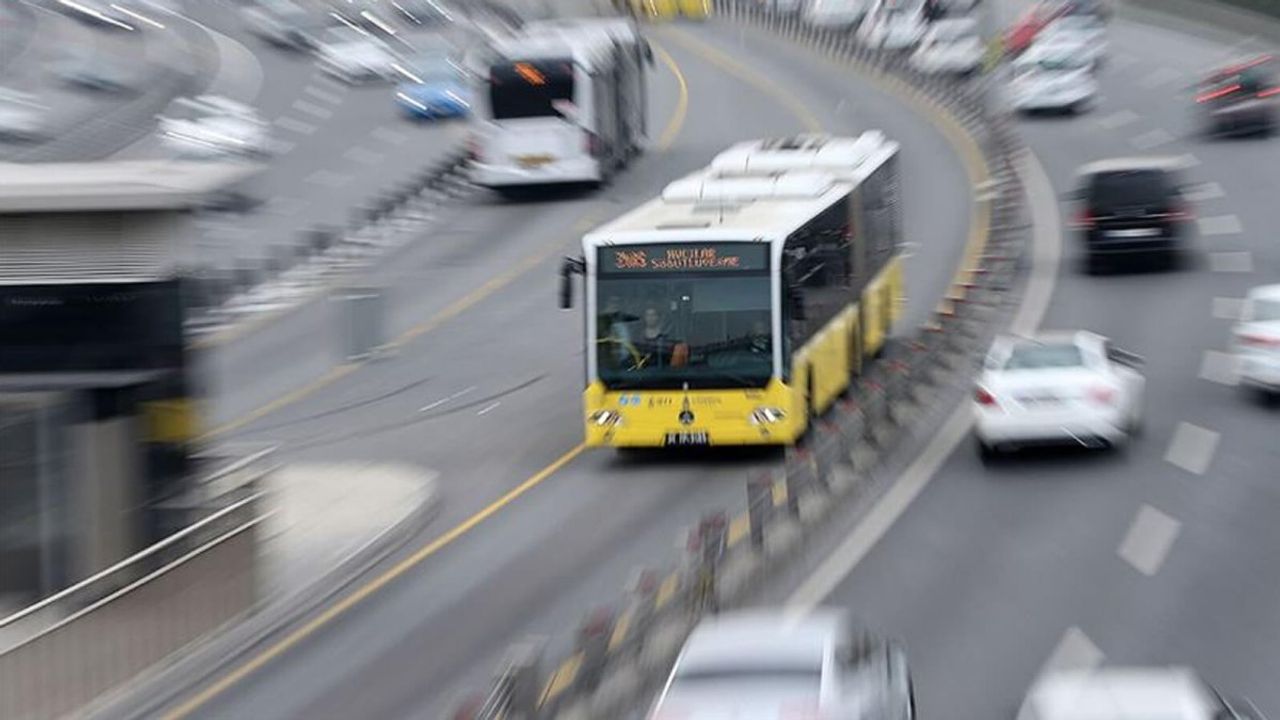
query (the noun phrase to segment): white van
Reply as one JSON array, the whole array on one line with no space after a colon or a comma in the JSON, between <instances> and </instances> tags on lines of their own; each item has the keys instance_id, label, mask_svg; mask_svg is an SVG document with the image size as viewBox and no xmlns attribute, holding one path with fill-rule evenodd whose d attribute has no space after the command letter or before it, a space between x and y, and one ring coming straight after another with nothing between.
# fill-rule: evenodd
<instances>
[{"instance_id":1,"label":"white van","mask_svg":"<svg viewBox=\"0 0 1280 720\"><path fill-rule=\"evenodd\" d=\"M818 28L837 30L847 30L856 27L862 20L867 11L867 0L811 0L804 10L803 15L806 24Z\"/></svg>"},{"instance_id":2,"label":"white van","mask_svg":"<svg viewBox=\"0 0 1280 720\"><path fill-rule=\"evenodd\" d=\"M628 64L620 61L620 46L602 32L572 29L555 32L545 30L504 39L496 49L498 58L489 65L487 92L482 92L476 128L471 139L471 180L478 185L506 193L532 186L563 184L603 184L639 150L641 120L621 117L624 112L638 113L641 109L619 99L629 81L626 75Z\"/></svg>"}]
</instances>

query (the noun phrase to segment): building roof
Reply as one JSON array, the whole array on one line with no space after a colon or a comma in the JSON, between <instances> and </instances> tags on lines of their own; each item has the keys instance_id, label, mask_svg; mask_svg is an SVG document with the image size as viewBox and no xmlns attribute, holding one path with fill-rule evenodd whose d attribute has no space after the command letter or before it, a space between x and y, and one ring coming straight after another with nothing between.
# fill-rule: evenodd
<instances>
[{"instance_id":1,"label":"building roof","mask_svg":"<svg viewBox=\"0 0 1280 720\"><path fill-rule=\"evenodd\" d=\"M107 211L115 212L181 210L198 206L208 198L258 173L261 165L235 161L198 162L194 161L140 161L23 164L15 163L0 163L0 214L57 213Z\"/></svg>"}]
</instances>

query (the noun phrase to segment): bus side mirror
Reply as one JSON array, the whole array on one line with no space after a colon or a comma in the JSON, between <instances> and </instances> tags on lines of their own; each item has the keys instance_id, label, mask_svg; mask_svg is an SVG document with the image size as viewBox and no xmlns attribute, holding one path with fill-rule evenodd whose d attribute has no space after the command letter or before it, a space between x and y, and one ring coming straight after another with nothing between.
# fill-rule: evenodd
<instances>
[{"instance_id":1,"label":"bus side mirror","mask_svg":"<svg viewBox=\"0 0 1280 720\"><path fill-rule=\"evenodd\" d=\"M576 274L583 274L585 270L585 261L580 258L565 258L561 268L560 300L559 305L561 309L571 309L573 305L573 283L572 276Z\"/></svg>"}]
</instances>

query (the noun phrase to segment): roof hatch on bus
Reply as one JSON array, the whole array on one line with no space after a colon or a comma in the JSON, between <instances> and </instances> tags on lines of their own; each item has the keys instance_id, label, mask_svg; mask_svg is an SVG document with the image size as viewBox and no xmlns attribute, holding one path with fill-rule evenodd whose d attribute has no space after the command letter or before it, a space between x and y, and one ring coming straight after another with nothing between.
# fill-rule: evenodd
<instances>
[{"instance_id":1,"label":"roof hatch on bus","mask_svg":"<svg viewBox=\"0 0 1280 720\"><path fill-rule=\"evenodd\" d=\"M711 164L712 170L723 176L764 175L797 170L822 170L843 173L852 173L875 152L883 147L886 141L882 133L873 130L856 137L839 137L816 135L800 135L787 138L752 141L738 144L716 156Z\"/></svg>"},{"instance_id":2,"label":"roof hatch on bus","mask_svg":"<svg viewBox=\"0 0 1280 720\"><path fill-rule=\"evenodd\" d=\"M738 203L762 200L809 199L819 197L828 191L838 180L829 173L791 172L764 177L759 176L724 178L709 174L696 174L671 183L664 190L662 196L664 202L704 204L717 202L728 203Z\"/></svg>"}]
</instances>

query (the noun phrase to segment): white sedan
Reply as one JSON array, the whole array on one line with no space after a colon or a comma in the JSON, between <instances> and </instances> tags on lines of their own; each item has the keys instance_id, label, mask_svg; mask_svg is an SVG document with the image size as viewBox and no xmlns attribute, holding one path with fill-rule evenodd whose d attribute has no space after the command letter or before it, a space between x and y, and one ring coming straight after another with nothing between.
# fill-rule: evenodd
<instances>
[{"instance_id":1,"label":"white sedan","mask_svg":"<svg viewBox=\"0 0 1280 720\"><path fill-rule=\"evenodd\" d=\"M892 51L903 51L911 49L921 40L927 29L927 22L924 15L923 0L879 0L869 11L866 17L858 27L857 37L866 45Z\"/></svg>"},{"instance_id":2,"label":"white sedan","mask_svg":"<svg viewBox=\"0 0 1280 720\"><path fill-rule=\"evenodd\" d=\"M922 72L970 74L980 70L983 61L984 47L979 35L977 22L970 18L943 19L933 24L911 57L912 64Z\"/></svg>"},{"instance_id":3,"label":"white sedan","mask_svg":"<svg viewBox=\"0 0 1280 720\"><path fill-rule=\"evenodd\" d=\"M1014 109L1022 112L1051 111L1079 112L1091 105L1097 98L1099 87L1093 71L1094 65L1081 51L1077 43L1055 42L1035 45L1014 62L1011 90L1011 103Z\"/></svg>"},{"instance_id":4,"label":"white sedan","mask_svg":"<svg viewBox=\"0 0 1280 720\"><path fill-rule=\"evenodd\" d=\"M1123 445L1141 426L1145 380L1137 370L1142 361L1132 354L1113 347L1108 339L1088 331L1044 333L1032 338L1004 337L997 340L987 357L975 391L974 404L975 421L974 432L980 454L986 460L1001 450L1040 445L1077 444L1091 448Z\"/></svg>"},{"instance_id":5,"label":"white sedan","mask_svg":"<svg viewBox=\"0 0 1280 720\"><path fill-rule=\"evenodd\" d=\"M879 720L914 720L915 710L911 678L905 653L898 644L880 639L853 625L841 610L819 610L794 620L779 612L757 610L726 613L703 620L688 638L650 716L650 720L720 720L726 718L875 718Z\"/></svg>"},{"instance_id":6,"label":"white sedan","mask_svg":"<svg viewBox=\"0 0 1280 720\"><path fill-rule=\"evenodd\" d=\"M1274 394L1280 394L1280 284L1256 287L1247 294L1239 320L1233 329L1233 348L1239 380L1243 385Z\"/></svg>"},{"instance_id":7,"label":"white sedan","mask_svg":"<svg viewBox=\"0 0 1280 720\"><path fill-rule=\"evenodd\" d=\"M355 83L391 80L396 72L397 56L388 45L365 29L347 25L332 28L319 41L316 52L321 70L348 83Z\"/></svg>"},{"instance_id":8,"label":"white sedan","mask_svg":"<svg viewBox=\"0 0 1280 720\"><path fill-rule=\"evenodd\" d=\"M162 143L184 156L205 158L224 157L261 157L269 154L270 129L253 108L224 97L206 95L195 98L181 98L175 102L175 108L182 110L186 116L159 117L159 131Z\"/></svg>"},{"instance_id":9,"label":"white sedan","mask_svg":"<svg viewBox=\"0 0 1280 720\"><path fill-rule=\"evenodd\" d=\"M1103 20L1093 15L1079 14L1066 15L1055 20L1042 31L1036 41L1048 44L1057 43L1076 45L1081 56L1097 66L1101 65L1107 55L1108 47L1106 26Z\"/></svg>"}]
</instances>

